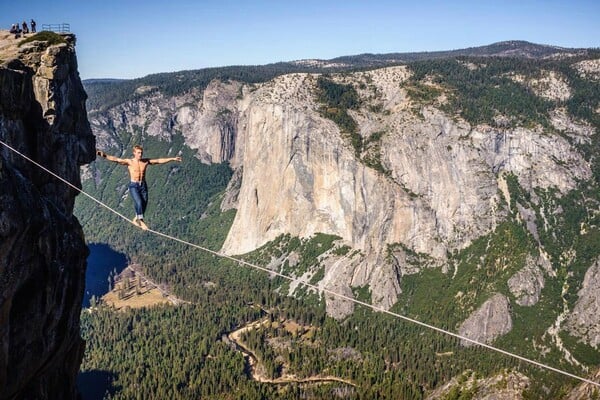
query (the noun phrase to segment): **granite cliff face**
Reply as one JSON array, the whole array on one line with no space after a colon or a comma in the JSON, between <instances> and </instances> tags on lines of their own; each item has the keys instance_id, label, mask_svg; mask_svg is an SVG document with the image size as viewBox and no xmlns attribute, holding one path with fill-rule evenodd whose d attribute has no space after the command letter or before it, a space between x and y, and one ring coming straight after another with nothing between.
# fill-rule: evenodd
<instances>
[{"instance_id":1,"label":"granite cliff face","mask_svg":"<svg viewBox=\"0 0 600 400\"><path fill-rule=\"evenodd\" d=\"M578 293L578 299L566 325L570 326L575 336L579 337L586 343L596 348L600 347L600 297L597 295L600 290L600 259L598 259L587 271L581 288Z\"/></svg>"},{"instance_id":2,"label":"granite cliff face","mask_svg":"<svg viewBox=\"0 0 600 400\"><path fill-rule=\"evenodd\" d=\"M490 343L498 337L509 332L512 327L512 320L510 314L510 305L507 298L500 294L495 294L483 304L466 320L460 326L458 332L461 336L483 343ZM474 344L463 339L462 345L468 347Z\"/></svg>"},{"instance_id":3,"label":"granite cliff face","mask_svg":"<svg viewBox=\"0 0 600 400\"><path fill-rule=\"evenodd\" d=\"M39 399L73 399L77 397L75 381L85 346L78 330L84 288L86 259L88 252L81 227L73 214L75 191L0 145L0 295L0 399L34 398ZM87 119L85 104L86 96L78 74L74 45L75 36L65 36L66 42L54 45L37 41L17 47L17 41L2 31L2 59L6 60L0 67L0 139L75 185L80 185L79 167L95 158L95 142Z\"/></svg>"}]
</instances>

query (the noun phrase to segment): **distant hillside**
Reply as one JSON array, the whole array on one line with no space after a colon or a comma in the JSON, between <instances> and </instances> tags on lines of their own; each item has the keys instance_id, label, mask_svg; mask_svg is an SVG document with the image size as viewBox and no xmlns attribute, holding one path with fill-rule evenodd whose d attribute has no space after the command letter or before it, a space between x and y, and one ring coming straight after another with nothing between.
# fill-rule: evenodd
<instances>
[{"instance_id":1,"label":"distant hillside","mask_svg":"<svg viewBox=\"0 0 600 400\"><path fill-rule=\"evenodd\" d=\"M92 78L94 79L89 79L84 81L88 84L97 84L116 83L126 81L127 81L127 79L107 78Z\"/></svg>"},{"instance_id":2,"label":"distant hillside","mask_svg":"<svg viewBox=\"0 0 600 400\"><path fill-rule=\"evenodd\" d=\"M301 72L330 73L404 64L417 61L468 56L473 57L512 57L543 58L559 55L580 55L599 50L589 49L574 49L530 43L525 41L505 41L483 46L456 50L429 52L376 54L364 54L340 57L329 60L300 60L263 65L245 66L231 66L152 74L144 77L131 80L105 79L91 79L82 81L89 97L87 105L90 112L105 110L126 100L146 94L153 90L158 90L167 95L177 95L194 88L204 89L212 79L233 80L249 83L265 82L284 74Z\"/></svg>"},{"instance_id":3,"label":"distant hillside","mask_svg":"<svg viewBox=\"0 0 600 400\"><path fill-rule=\"evenodd\" d=\"M351 56L344 56L328 60L333 63L341 63L366 66L380 66L392 63L407 63L411 62L444 58L452 58L464 56L489 57L507 57L544 58L559 55L581 55L586 54L591 49L565 48L548 45L543 45L522 41L502 41L490 45L454 50L427 52L372 54L363 54Z\"/></svg>"}]
</instances>

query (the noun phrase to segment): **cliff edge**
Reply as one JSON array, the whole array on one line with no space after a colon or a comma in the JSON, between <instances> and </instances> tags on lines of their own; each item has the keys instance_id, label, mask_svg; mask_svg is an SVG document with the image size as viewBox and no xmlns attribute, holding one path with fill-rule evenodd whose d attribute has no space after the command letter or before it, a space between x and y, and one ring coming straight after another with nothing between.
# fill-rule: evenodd
<instances>
[{"instance_id":1,"label":"cliff edge","mask_svg":"<svg viewBox=\"0 0 600 400\"><path fill-rule=\"evenodd\" d=\"M81 303L84 290L87 250L81 226L73 214L75 191L0 144L0 278L0 399L77 399L75 381L85 346L79 332ZM38 37L43 39L23 43L5 31L0 31L0 140L6 143L76 185L80 186L79 167L94 159L95 140L88 123L85 105L86 95L79 77L74 47L75 36L50 34Z\"/></svg>"}]
</instances>

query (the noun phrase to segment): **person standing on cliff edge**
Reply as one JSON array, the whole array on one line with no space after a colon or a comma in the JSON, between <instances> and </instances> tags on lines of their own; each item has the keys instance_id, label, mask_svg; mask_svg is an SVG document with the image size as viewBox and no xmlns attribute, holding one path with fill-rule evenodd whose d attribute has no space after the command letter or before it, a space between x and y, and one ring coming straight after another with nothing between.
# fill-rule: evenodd
<instances>
[{"instance_id":1,"label":"person standing on cliff edge","mask_svg":"<svg viewBox=\"0 0 600 400\"><path fill-rule=\"evenodd\" d=\"M144 214L148 200L148 192L145 177L146 168L150 165L163 164L173 161L182 162L181 157L164 158L150 159L142 157L143 153L143 148L136 144L133 148L133 158L129 159L123 159L109 155L102 151L96 150L97 155L111 161L128 167L130 178L130 182L128 186L130 194L133 200L136 214L132 221L136 225L147 231L148 227L144 221Z\"/></svg>"}]
</instances>

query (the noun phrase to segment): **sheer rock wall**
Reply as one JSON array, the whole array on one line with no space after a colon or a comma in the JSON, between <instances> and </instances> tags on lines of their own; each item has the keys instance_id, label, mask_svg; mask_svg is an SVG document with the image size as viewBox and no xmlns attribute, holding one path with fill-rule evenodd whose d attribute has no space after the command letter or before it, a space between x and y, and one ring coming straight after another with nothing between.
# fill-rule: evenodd
<instances>
[{"instance_id":1,"label":"sheer rock wall","mask_svg":"<svg viewBox=\"0 0 600 400\"><path fill-rule=\"evenodd\" d=\"M86 259L88 252L80 224L72 214L76 192L0 144L0 399L77 399L75 382L85 345L80 336L79 323L85 280ZM34 42L18 47L12 43L16 56L0 65L0 139L75 185L80 186L80 166L95 158L95 142L87 118L85 105L86 95L80 80L74 48L75 36L66 36L67 43L49 46L47 42Z\"/></svg>"}]
</instances>

